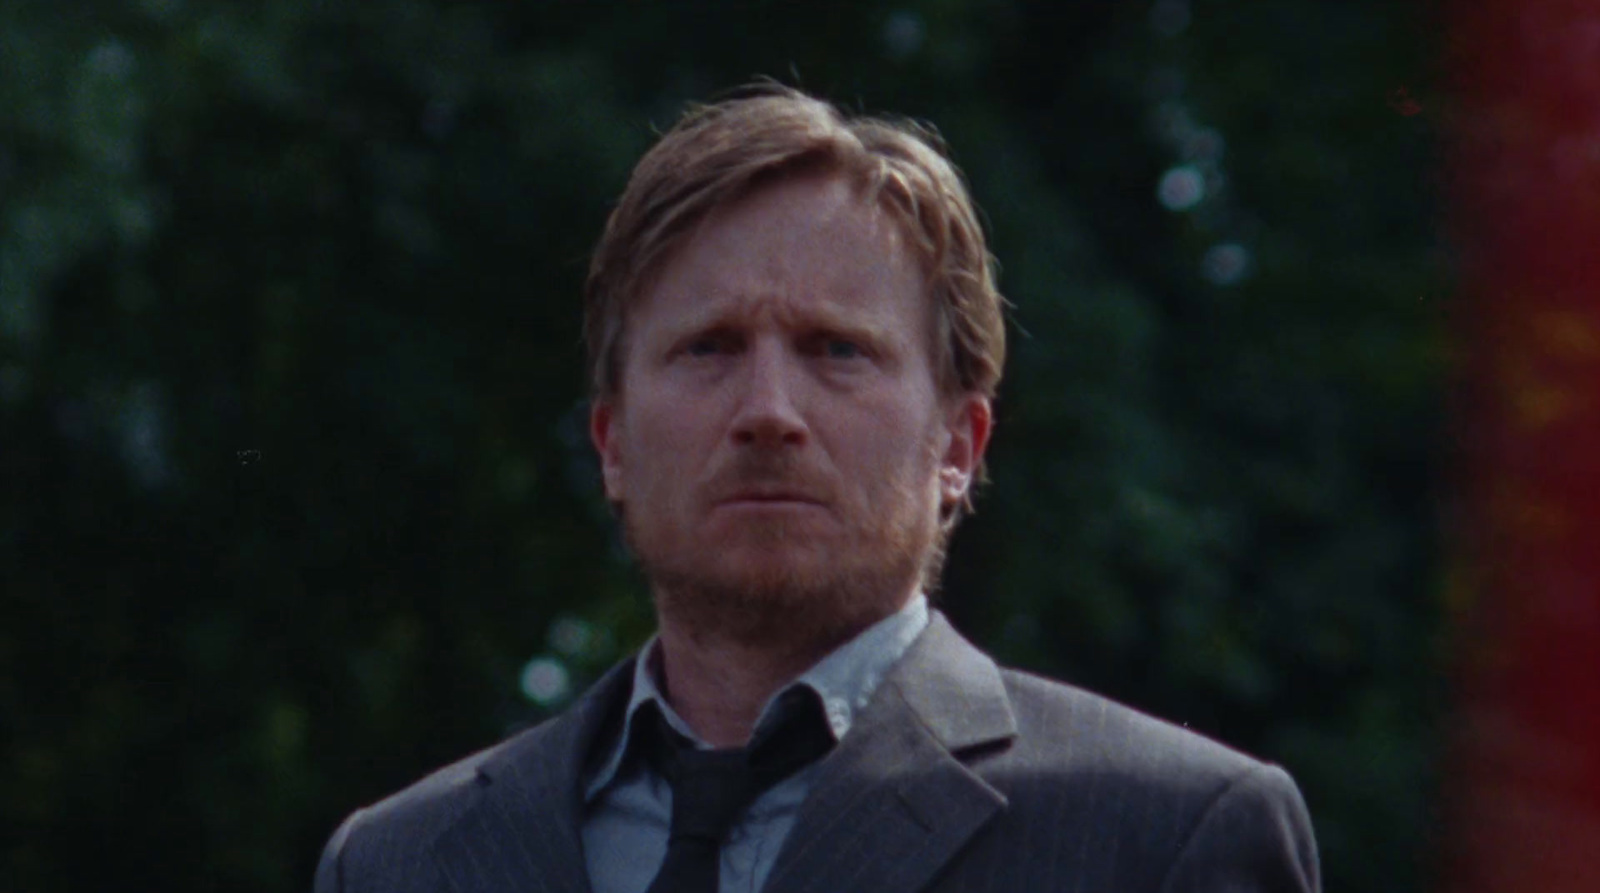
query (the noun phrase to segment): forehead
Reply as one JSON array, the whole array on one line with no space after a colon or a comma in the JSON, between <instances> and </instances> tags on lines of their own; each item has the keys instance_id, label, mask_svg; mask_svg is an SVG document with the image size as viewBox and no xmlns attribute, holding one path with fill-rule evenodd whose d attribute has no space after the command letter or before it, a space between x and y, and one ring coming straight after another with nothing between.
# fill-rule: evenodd
<instances>
[{"instance_id":1,"label":"forehead","mask_svg":"<svg viewBox=\"0 0 1600 893\"><path fill-rule=\"evenodd\" d=\"M870 318L911 338L927 331L929 311L924 274L898 220L840 175L814 174L772 183L710 213L675 247L642 293L634 315L642 322L662 315L690 317L761 313L786 315L818 313Z\"/></svg>"}]
</instances>

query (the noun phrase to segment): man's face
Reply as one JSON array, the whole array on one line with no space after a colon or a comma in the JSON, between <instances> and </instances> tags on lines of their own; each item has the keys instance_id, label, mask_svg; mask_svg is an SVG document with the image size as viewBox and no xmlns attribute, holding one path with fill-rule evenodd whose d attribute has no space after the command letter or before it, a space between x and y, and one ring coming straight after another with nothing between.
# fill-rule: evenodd
<instances>
[{"instance_id":1,"label":"man's face","mask_svg":"<svg viewBox=\"0 0 1600 893\"><path fill-rule=\"evenodd\" d=\"M938 506L962 496L988 439L989 405L981 396L941 397L930 352L933 322L924 274L895 221L836 176L814 175L771 184L709 216L668 259L628 316L617 395L596 405L590 422L609 498L620 504L630 545L653 584L659 607L693 630L753 642L841 637L895 610L915 591L938 534Z\"/></svg>"}]
</instances>

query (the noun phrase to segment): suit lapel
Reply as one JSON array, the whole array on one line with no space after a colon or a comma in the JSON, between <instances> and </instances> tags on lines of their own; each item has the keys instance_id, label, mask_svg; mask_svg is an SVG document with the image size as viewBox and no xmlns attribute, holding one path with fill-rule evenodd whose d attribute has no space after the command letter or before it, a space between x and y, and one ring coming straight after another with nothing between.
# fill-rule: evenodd
<instances>
[{"instance_id":1,"label":"suit lapel","mask_svg":"<svg viewBox=\"0 0 1600 893\"><path fill-rule=\"evenodd\" d=\"M976 746L1015 738L1017 728L995 663L958 635L940 612L934 612L928 628L888 675L870 703L826 763L779 854L765 889L771 893L910 893L925 886L961 847L1007 805L1005 797L966 767L957 755Z\"/></svg>"},{"instance_id":2,"label":"suit lapel","mask_svg":"<svg viewBox=\"0 0 1600 893\"><path fill-rule=\"evenodd\" d=\"M485 759L478 772L479 799L437 839L432 852L457 893L503 893L509 891L536 893L590 893L580 834L582 804L581 781L586 757L594 740L627 696L633 661L628 659L612 669L569 711L507 742Z\"/></svg>"}]
</instances>

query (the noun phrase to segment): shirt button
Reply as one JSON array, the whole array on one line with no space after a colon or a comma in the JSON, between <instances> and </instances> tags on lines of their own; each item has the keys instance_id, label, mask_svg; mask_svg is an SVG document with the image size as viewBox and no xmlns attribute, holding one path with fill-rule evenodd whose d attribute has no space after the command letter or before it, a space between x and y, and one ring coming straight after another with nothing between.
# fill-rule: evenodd
<instances>
[{"instance_id":1,"label":"shirt button","mask_svg":"<svg viewBox=\"0 0 1600 893\"><path fill-rule=\"evenodd\" d=\"M831 702L827 711L829 724L836 738L842 738L849 726L849 711L841 702Z\"/></svg>"}]
</instances>

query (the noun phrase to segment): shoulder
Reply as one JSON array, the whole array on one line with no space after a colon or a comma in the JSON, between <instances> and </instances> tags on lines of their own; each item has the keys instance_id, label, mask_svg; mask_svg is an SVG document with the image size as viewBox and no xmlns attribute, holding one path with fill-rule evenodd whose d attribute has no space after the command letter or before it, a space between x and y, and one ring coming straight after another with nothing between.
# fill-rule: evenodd
<instances>
[{"instance_id":1,"label":"shoulder","mask_svg":"<svg viewBox=\"0 0 1600 893\"><path fill-rule=\"evenodd\" d=\"M475 804L486 781L483 768L512 752L538 747L543 727L544 723L441 768L397 792L350 814L328 840L317 870L315 885L316 893L330 893L360 887L346 882L350 877L403 876L410 873L406 866L393 864L398 859L418 855Z\"/></svg>"},{"instance_id":2,"label":"shoulder","mask_svg":"<svg viewBox=\"0 0 1600 893\"><path fill-rule=\"evenodd\" d=\"M999 671L1018 725L1019 747L1039 758L1066 757L1075 770L1155 780L1181 786L1202 786L1267 767L1262 761L1205 736L1081 688L1007 667Z\"/></svg>"},{"instance_id":3,"label":"shoulder","mask_svg":"<svg viewBox=\"0 0 1600 893\"><path fill-rule=\"evenodd\" d=\"M1252 871L1277 871L1283 884L1265 889L1316 890L1319 886L1316 849L1308 811L1295 783L1284 768L1256 758L1204 736L1080 688L1011 669L999 671L1017 724L1017 735L1008 748L973 761L972 769L1009 799L1013 820L1031 826L1045 820L1059 828L1072 828L1118 854L1127 877L1154 870L1164 890L1185 890L1194 878L1213 877L1227 865L1255 865Z\"/></svg>"},{"instance_id":4,"label":"shoulder","mask_svg":"<svg viewBox=\"0 0 1600 893\"><path fill-rule=\"evenodd\" d=\"M402 890L429 890L442 885L426 855L438 839L473 814L482 815L479 805L500 796L519 797L519 807L569 788L567 773L577 773L584 750L625 701L633 663L631 658L621 661L594 683L573 706L495 745L446 766L402 790L349 816L329 840L317 869L315 893L353 893L370 889L398 893Z\"/></svg>"},{"instance_id":5,"label":"shoulder","mask_svg":"<svg viewBox=\"0 0 1600 893\"><path fill-rule=\"evenodd\" d=\"M417 836L431 827L454 818L472 799L474 790L480 782L480 768L499 754L517 745L520 736L498 743L436 770L405 788L359 810L355 817L364 831L373 832L382 831L388 835Z\"/></svg>"}]
</instances>

